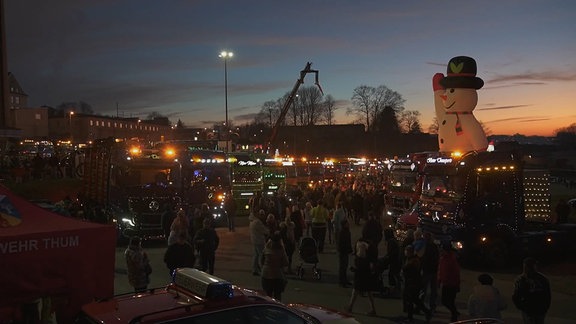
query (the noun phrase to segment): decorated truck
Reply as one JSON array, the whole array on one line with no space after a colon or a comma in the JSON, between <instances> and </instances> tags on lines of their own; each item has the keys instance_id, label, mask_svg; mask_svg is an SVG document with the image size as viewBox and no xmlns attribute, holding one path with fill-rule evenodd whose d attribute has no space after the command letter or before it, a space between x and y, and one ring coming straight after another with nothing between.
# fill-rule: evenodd
<instances>
[{"instance_id":1,"label":"decorated truck","mask_svg":"<svg viewBox=\"0 0 576 324\"><path fill-rule=\"evenodd\" d=\"M424 179L419 204L419 225L425 232L431 232L438 241L451 242L464 260L499 266L503 266L515 256L538 255L560 253L576 247L574 236L576 229L572 224L552 224L550 203L550 183L548 170L532 163L531 155L523 154L520 148L477 152L470 152L460 157L447 155L428 158L424 168Z\"/></svg>"},{"instance_id":2,"label":"decorated truck","mask_svg":"<svg viewBox=\"0 0 576 324\"><path fill-rule=\"evenodd\" d=\"M225 217L222 202L226 193L230 190L229 170L224 159L224 154L213 151L195 151L181 145L166 143L158 145L150 145L137 141L118 141L112 138L96 141L86 149L84 184L85 206L103 215L111 222L116 222L119 240L136 235L146 239L162 238L168 233L171 220L162 217L167 209L183 208L191 215L202 204L208 205L215 219Z\"/></svg>"},{"instance_id":3,"label":"decorated truck","mask_svg":"<svg viewBox=\"0 0 576 324\"><path fill-rule=\"evenodd\" d=\"M396 220L402 215L411 209L420 197L423 177L422 173L426 158L431 153L413 153L404 158L396 158L388 162L388 172L386 188L387 192L385 196L385 203L386 215Z\"/></svg>"}]
</instances>

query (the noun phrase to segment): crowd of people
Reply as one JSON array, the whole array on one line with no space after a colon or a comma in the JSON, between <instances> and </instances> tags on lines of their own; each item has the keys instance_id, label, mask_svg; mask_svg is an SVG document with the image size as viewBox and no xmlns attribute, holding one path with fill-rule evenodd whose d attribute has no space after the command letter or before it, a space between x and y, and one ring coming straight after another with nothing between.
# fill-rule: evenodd
<instances>
[{"instance_id":1,"label":"crowd of people","mask_svg":"<svg viewBox=\"0 0 576 324\"><path fill-rule=\"evenodd\" d=\"M402 241L398 240L393 229L382 224L381 217L384 206L382 178L372 177L334 185L295 190L286 195L265 196L257 192L250 202L249 233L252 246L252 275L261 277L261 286L264 293L278 300L282 300L282 295L289 283L289 276L295 273L293 258L303 237L312 237L317 244L317 253L325 253L326 245L334 246L338 257L338 284L344 288L352 287L349 303L346 310L352 312L357 299L362 296L367 297L370 309L367 315L375 317L378 313L374 301L374 293L387 283L389 296L402 298L405 322L412 322L416 314L422 314L428 323L434 316L439 302L450 312L450 321L457 321L462 310L457 308L456 299L461 289L460 268L456 254L449 242L435 243L432 233L410 230ZM209 215L188 218L182 210L172 216L167 248L164 258L169 274L179 267L196 267L213 275L219 239ZM516 281L513 299L515 306L521 311L526 323L542 323L550 303L550 286L545 276L537 272L534 258L526 260L524 266L524 272ZM507 307L490 274L484 273L478 277L478 284L472 287L472 293L469 297L467 311L470 317L482 317L501 318L501 311ZM142 262L141 267L128 266L130 282L137 292L147 288L149 270L145 265L147 258L136 240L126 250L126 263ZM356 242L352 241L351 226L361 226L361 236ZM134 271L140 271L141 276L130 275ZM387 268L387 280L383 279ZM386 252L379 256L379 251Z\"/></svg>"},{"instance_id":2,"label":"crowd of people","mask_svg":"<svg viewBox=\"0 0 576 324\"><path fill-rule=\"evenodd\" d=\"M167 223L165 235L167 244L163 260L171 278L177 268L194 267L210 274L214 274L216 254L220 240L214 225L214 219L205 206L201 205L192 215L187 215L185 210L168 205L162 215L162 222ZM129 244L124 253L129 281L136 293L146 290L150 281L149 277L152 272L147 254L142 248L140 238L135 236L130 239Z\"/></svg>"},{"instance_id":3,"label":"crowd of people","mask_svg":"<svg viewBox=\"0 0 576 324\"><path fill-rule=\"evenodd\" d=\"M338 256L338 279L341 287L353 287L347 311L351 313L358 296L366 296L370 305L369 317L377 314L373 295L384 283L380 282L383 268L388 268L389 294L402 298L406 322L413 322L415 314L423 314L427 322L433 318L438 302L450 312L450 321L457 321L461 315L455 301L461 289L460 268L456 253L450 242L435 243L433 235L420 229L409 231L405 239L399 242L392 227L382 227L381 218L384 200L379 193L384 190L379 183L364 184L356 182L348 186L339 186L315 188L305 191L290 203L274 197L267 199L257 194L251 203L250 236L254 248L253 275L262 275L262 287L268 295L279 299L287 282L286 275L292 273L291 259L295 250L294 245L302 236L309 236L315 239L319 253L323 253L326 242L335 245ZM467 310L470 317L487 317L501 319L501 313L507 306L489 274L483 273L478 278L478 283L469 297ZM523 295L522 300L538 299L541 304L536 315L529 313L535 310L514 303L521 311L527 323L540 323L549 306L549 287L545 283L545 277L526 270L521 278L529 275L542 283L524 283L526 279L519 279L515 293ZM356 242L352 242L350 224L362 225L361 236ZM530 297L535 294L546 295L529 290L536 285L544 291L548 291L548 296ZM271 245L276 247L273 262L266 260ZM385 244L385 255L378 255L380 243ZM353 282L349 281L348 270L353 269ZM361 197L360 201L352 204L355 196ZM279 217L285 217L283 222L278 225ZM296 227L297 235L292 234ZM350 268L350 255L353 259ZM284 251L278 248L284 245ZM275 280L273 285L270 280Z\"/></svg>"},{"instance_id":4,"label":"crowd of people","mask_svg":"<svg viewBox=\"0 0 576 324\"><path fill-rule=\"evenodd\" d=\"M59 153L55 152L48 154L39 152L35 154L13 153L15 154L4 154L0 156L0 168L3 178L8 179L16 183L19 183L33 180L48 179L59 179L65 177L72 178L79 177L83 170L84 154L76 149Z\"/></svg>"}]
</instances>

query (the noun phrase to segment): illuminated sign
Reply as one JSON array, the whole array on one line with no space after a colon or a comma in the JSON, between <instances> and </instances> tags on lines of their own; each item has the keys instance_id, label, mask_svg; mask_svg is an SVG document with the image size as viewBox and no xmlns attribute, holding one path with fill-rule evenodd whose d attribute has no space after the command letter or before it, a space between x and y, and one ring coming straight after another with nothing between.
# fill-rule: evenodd
<instances>
[{"instance_id":1,"label":"illuminated sign","mask_svg":"<svg viewBox=\"0 0 576 324\"><path fill-rule=\"evenodd\" d=\"M453 160L452 158L446 158L440 157L434 158L430 157L425 161L429 164L450 164L454 161Z\"/></svg>"},{"instance_id":2,"label":"illuminated sign","mask_svg":"<svg viewBox=\"0 0 576 324\"><path fill-rule=\"evenodd\" d=\"M238 161L238 165L243 166L254 166L258 164L254 161Z\"/></svg>"}]
</instances>

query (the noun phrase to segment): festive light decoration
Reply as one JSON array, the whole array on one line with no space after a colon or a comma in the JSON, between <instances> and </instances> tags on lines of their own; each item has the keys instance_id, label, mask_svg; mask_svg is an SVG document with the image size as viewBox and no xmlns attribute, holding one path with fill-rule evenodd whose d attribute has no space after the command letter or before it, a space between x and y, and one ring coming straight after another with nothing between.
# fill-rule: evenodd
<instances>
[{"instance_id":1,"label":"festive light decoration","mask_svg":"<svg viewBox=\"0 0 576 324\"><path fill-rule=\"evenodd\" d=\"M526 220L533 221L550 222L551 216L550 199L551 201L549 173L543 171L541 172L534 172L525 176L523 181L524 191L524 205Z\"/></svg>"}]
</instances>

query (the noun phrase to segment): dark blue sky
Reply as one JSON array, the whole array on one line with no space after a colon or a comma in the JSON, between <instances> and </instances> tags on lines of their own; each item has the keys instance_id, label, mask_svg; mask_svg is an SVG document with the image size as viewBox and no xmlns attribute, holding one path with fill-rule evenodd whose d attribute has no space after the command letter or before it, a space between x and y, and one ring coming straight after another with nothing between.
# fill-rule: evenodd
<instances>
[{"instance_id":1,"label":"dark blue sky","mask_svg":"<svg viewBox=\"0 0 576 324\"><path fill-rule=\"evenodd\" d=\"M312 0L308 1L232 0L169 1L135 0L122 1L32 0L7 0L5 6L9 71L13 72L29 96L30 106L48 105L56 106L63 102L81 100L91 104L97 113L115 115L117 104L121 115L143 117L154 111L167 115L174 121L180 119L190 126L203 126L224 120L224 63L217 57L221 50L232 50L235 55L228 63L228 102L230 121L240 125L251 119L265 101L276 100L291 89L308 60L320 73L320 82L326 94L332 95L338 102L337 121L348 122L355 118L345 114L354 89L361 85L376 86L383 85L400 93L406 100L405 109L421 111L421 123L426 128L434 116L431 81L435 72L446 72L446 63L454 56L469 55L478 62L478 76L484 80L475 114L493 133L504 134L518 133L551 135L555 128L567 126L576 119L574 104L576 98L576 2L572 0L548 1L539 0L465 1L376 1ZM313 75L306 78L305 86L313 85Z\"/></svg>"}]
</instances>

